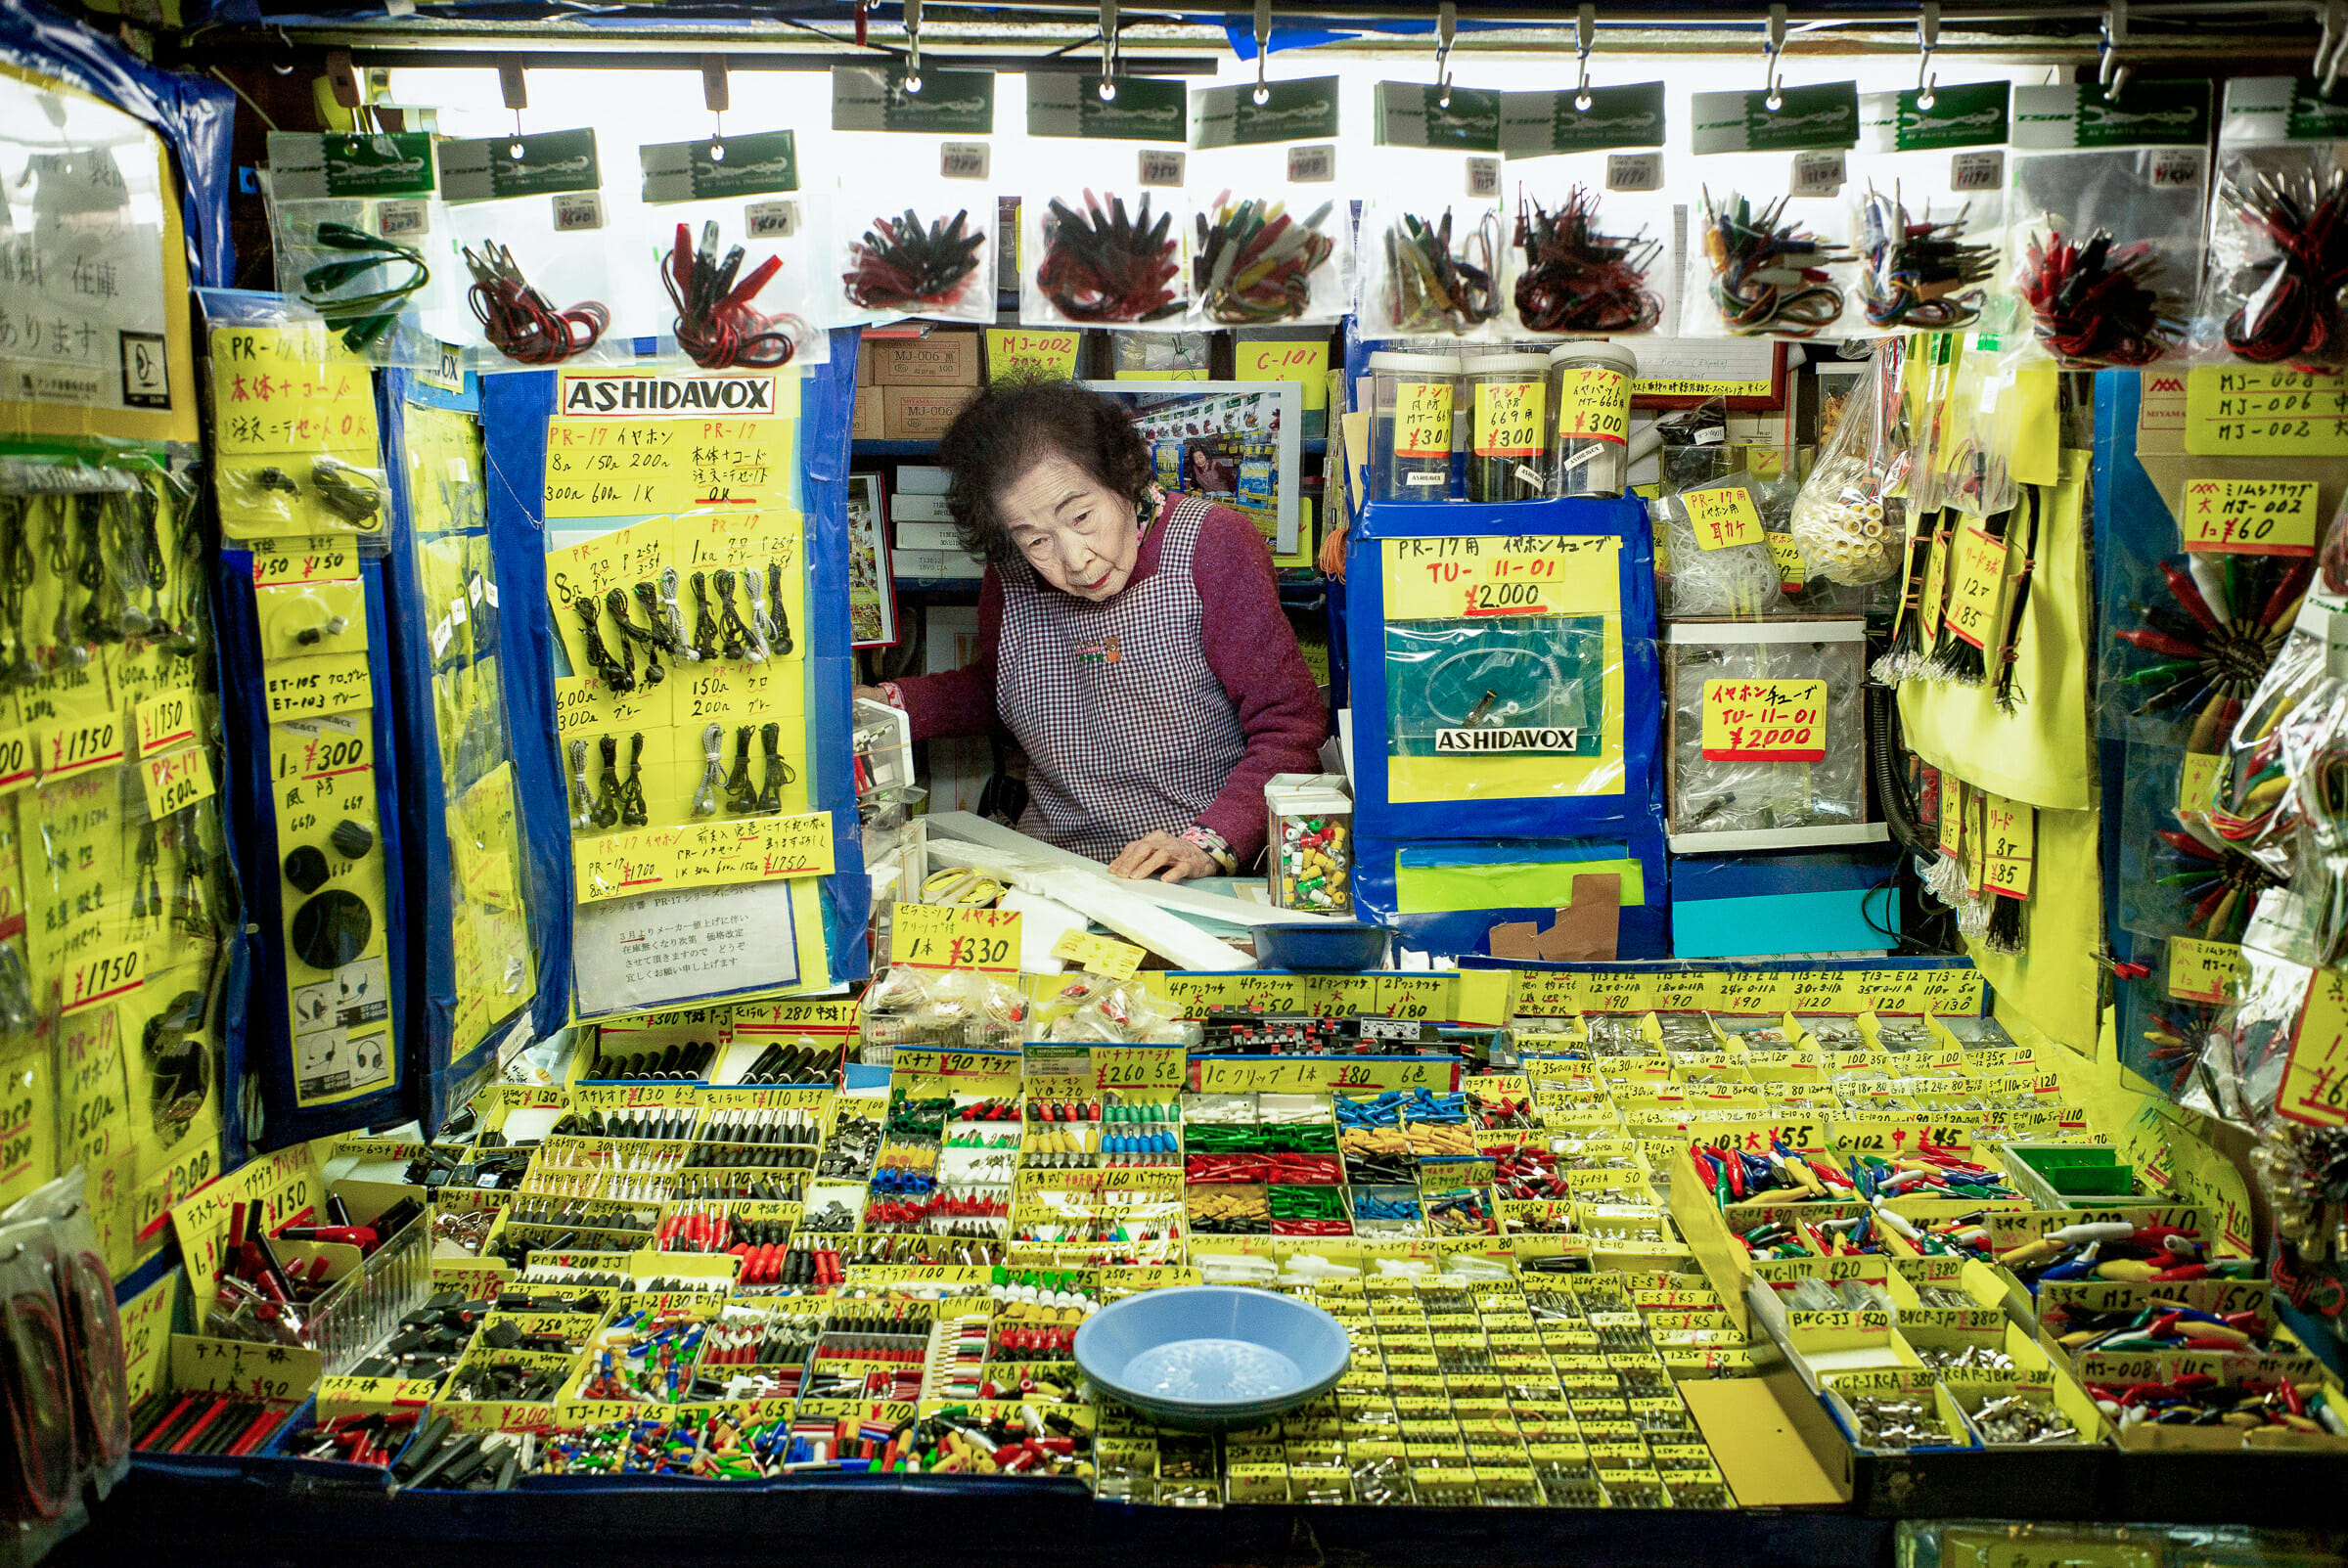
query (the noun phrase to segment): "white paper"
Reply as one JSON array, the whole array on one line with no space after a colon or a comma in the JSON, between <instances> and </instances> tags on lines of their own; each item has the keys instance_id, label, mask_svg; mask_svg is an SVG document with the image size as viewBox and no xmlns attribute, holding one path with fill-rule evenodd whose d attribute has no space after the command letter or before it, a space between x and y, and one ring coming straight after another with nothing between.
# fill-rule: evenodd
<instances>
[{"instance_id":1,"label":"white paper","mask_svg":"<svg viewBox=\"0 0 2348 1568\"><path fill-rule=\"evenodd\" d=\"M791 890L788 883L765 883L655 894L580 906L574 913L574 963L578 1013L582 1018L659 1007L725 994L789 987L800 979Z\"/></svg>"}]
</instances>

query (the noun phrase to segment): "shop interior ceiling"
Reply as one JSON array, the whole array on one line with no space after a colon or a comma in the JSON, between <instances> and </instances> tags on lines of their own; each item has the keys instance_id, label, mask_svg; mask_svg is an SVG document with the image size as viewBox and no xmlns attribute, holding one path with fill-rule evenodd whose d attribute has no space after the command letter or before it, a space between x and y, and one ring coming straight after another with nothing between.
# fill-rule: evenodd
<instances>
[{"instance_id":1,"label":"shop interior ceiling","mask_svg":"<svg viewBox=\"0 0 2348 1568\"><path fill-rule=\"evenodd\" d=\"M2200 73L2311 51L2329 26L2348 31L2348 0L2139 0L2114 6L2004 0L1823 0L1774 7L1749 0L1659 0L1628 5L1486 0L1456 5L1455 55L1573 53L1580 13L1591 13L1599 54L1760 53L1773 9L1784 14L1787 58L1916 52L1926 12L1936 14L1935 54L2069 64L2094 60L2107 33L2116 31L2122 56L2139 76L2187 66ZM349 48L362 66L445 64L451 52L519 51L521 65L643 67L647 53L701 54L722 46L732 69L815 69L903 49L907 36L900 5L829 0L690 0L587 6L574 0L190 0L166 6L161 53L202 65L291 58L299 47ZM1095 0L1049 0L1013 6L916 6L920 46L926 54L1002 69L1098 69L1104 8ZM1272 53L1300 47L1351 55L1435 53L1436 0L1350 0L1273 7ZM1130 5L1106 7L1119 40L1122 69L1139 75L1211 72L1218 59L1253 58L1252 15Z\"/></svg>"}]
</instances>

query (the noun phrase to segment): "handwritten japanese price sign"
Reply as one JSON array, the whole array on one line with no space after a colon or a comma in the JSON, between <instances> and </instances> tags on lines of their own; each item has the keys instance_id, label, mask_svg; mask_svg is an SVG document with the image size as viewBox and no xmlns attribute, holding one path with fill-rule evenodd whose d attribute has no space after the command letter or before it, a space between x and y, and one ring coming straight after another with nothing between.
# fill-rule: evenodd
<instances>
[{"instance_id":1,"label":"handwritten japanese price sign","mask_svg":"<svg viewBox=\"0 0 2348 1568\"><path fill-rule=\"evenodd\" d=\"M378 443L372 379L368 366L332 339L323 321L273 327L225 326L213 329L211 346L215 442L223 454L319 452L373 453Z\"/></svg>"},{"instance_id":2,"label":"handwritten japanese price sign","mask_svg":"<svg viewBox=\"0 0 2348 1568\"><path fill-rule=\"evenodd\" d=\"M2339 373L2313 373L2263 367L2211 367L2196 368L2188 373L2185 446L2189 454L2204 456L2348 456L2348 381Z\"/></svg>"},{"instance_id":3,"label":"handwritten japanese price sign","mask_svg":"<svg viewBox=\"0 0 2348 1568\"><path fill-rule=\"evenodd\" d=\"M2348 1126L2348 973L2332 967L2315 971L2295 1028L2276 1107L2278 1115L2305 1124L2335 1127Z\"/></svg>"},{"instance_id":4,"label":"handwritten japanese price sign","mask_svg":"<svg viewBox=\"0 0 2348 1568\"><path fill-rule=\"evenodd\" d=\"M1968 523L1960 530L1955 543L1955 572L1948 596L1947 619L1951 633L1976 649L1985 650L1996 633L1996 616L2003 598L2006 543L1989 535L1976 523Z\"/></svg>"},{"instance_id":5,"label":"handwritten japanese price sign","mask_svg":"<svg viewBox=\"0 0 2348 1568\"><path fill-rule=\"evenodd\" d=\"M1627 443L1627 425L1631 391L1630 378L1622 372L1591 366L1565 373L1559 390L1558 433L1561 439L1598 439L1620 444Z\"/></svg>"},{"instance_id":6,"label":"handwritten japanese price sign","mask_svg":"<svg viewBox=\"0 0 2348 1568\"><path fill-rule=\"evenodd\" d=\"M142 760L139 770L150 816L158 822L215 793L216 787L205 747L190 745Z\"/></svg>"},{"instance_id":7,"label":"handwritten japanese price sign","mask_svg":"<svg viewBox=\"0 0 2348 1568\"><path fill-rule=\"evenodd\" d=\"M899 903L893 916L892 962L932 969L969 969L1000 974L1016 974L1019 966L1019 914L1009 911Z\"/></svg>"},{"instance_id":8,"label":"handwritten japanese price sign","mask_svg":"<svg viewBox=\"0 0 2348 1568\"><path fill-rule=\"evenodd\" d=\"M1405 381L1397 387L1393 430L1393 454L1398 457L1420 457L1450 453L1452 445L1453 387L1448 381Z\"/></svg>"},{"instance_id":9,"label":"handwritten japanese price sign","mask_svg":"<svg viewBox=\"0 0 2348 1568\"><path fill-rule=\"evenodd\" d=\"M1679 499L1686 507L1698 548L1709 551L1761 543L1764 531L1750 492L1739 484L1714 488L1683 492Z\"/></svg>"},{"instance_id":10,"label":"handwritten japanese price sign","mask_svg":"<svg viewBox=\"0 0 2348 1568\"><path fill-rule=\"evenodd\" d=\"M1983 812L1985 864L1982 889L2015 899L2025 899L2030 895L2035 848L2035 808L1995 796L1984 796Z\"/></svg>"},{"instance_id":11,"label":"handwritten japanese price sign","mask_svg":"<svg viewBox=\"0 0 2348 1568\"><path fill-rule=\"evenodd\" d=\"M2308 556L2314 555L2318 528L2317 484L2314 480L2253 480L2204 478L2188 480L2179 522L2183 546L2187 552L2246 553Z\"/></svg>"},{"instance_id":12,"label":"handwritten japanese price sign","mask_svg":"<svg viewBox=\"0 0 2348 1568\"><path fill-rule=\"evenodd\" d=\"M575 841L573 849L577 900L582 904L659 891L674 891L831 874L835 865L830 813L820 812L792 816L641 829Z\"/></svg>"},{"instance_id":13,"label":"handwritten japanese price sign","mask_svg":"<svg viewBox=\"0 0 2348 1568\"><path fill-rule=\"evenodd\" d=\"M1141 947L1071 929L1055 942L1052 952L1055 956L1075 963L1084 971L1117 980L1130 979L1145 954Z\"/></svg>"},{"instance_id":14,"label":"handwritten japanese price sign","mask_svg":"<svg viewBox=\"0 0 2348 1568\"><path fill-rule=\"evenodd\" d=\"M1822 679L1788 680L1712 679L1703 683L1701 705L1701 752L1706 761L1817 762L1825 760L1827 683Z\"/></svg>"},{"instance_id":15,"label":"handwritten japanese price sign","mask_svg":"<svg viewBox=\"0 0 2348 1568\"><path fill-rule=\"evenodd\" d=\"M987 328L985 332L985 359L991 376L998 378L1013 370L1032 371L1050 378L1065 379L1074 375L1081 334L1078 330L1036 331L1014 328Z\"/></svg>"},{"instance_id":16,"label":"handwritten japanese price sign","mask_svg":"<svg viewBox=\"0 0 2348 1568\"><path fill-rule=\"evenodd\" d=\"M1520 381L1491 380L1477 382L1473 394L1473 453L1480 457L1538 457L1542 447L1545 386L1537 372Z\"/></svg>"},{"instance_id":17,"label":"handwritten japanese price sign","mask_svg":"<svg viewBox=\"0 0 2348 1568\"><path fill-rule=\"evenodd\" d=\"M1383 543L1386 619L1405 620L1607 614L1619 609L1618 539L1600 536L1475 536L1388 540Z\"/></svg>"},{"instance_id":18,"label":"handwritten japanese price sign","mask_svg":"<svg viewBox=\"0 0 2348 1568\"><path fill-rule=\"evenodd\" d=\"M2171 998L2220 1006L2238 998L2240 981L2248 974L2239 945L2176 936L2169 939L2167 988Z\"/></svg>"}]
</instances>

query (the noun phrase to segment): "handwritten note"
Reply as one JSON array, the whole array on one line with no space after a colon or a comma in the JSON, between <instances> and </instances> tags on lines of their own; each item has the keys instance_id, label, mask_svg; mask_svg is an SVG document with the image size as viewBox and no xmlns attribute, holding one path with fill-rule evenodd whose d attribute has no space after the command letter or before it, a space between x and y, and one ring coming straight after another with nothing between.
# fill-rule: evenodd
<instances>
[{"instance_id":1,"label":"handwritten note","mask_svg":"<svg viewBox=\"0 0 2348 1568\"><path fill-rule=\"evenodd\" d=\"M1704 759L1719 761L1819 762L1825 759L1827 683L1822 679L1794 680L1713 679L1703 683L1701 709L1701 749Z\"/></svg>"}]
</instances>

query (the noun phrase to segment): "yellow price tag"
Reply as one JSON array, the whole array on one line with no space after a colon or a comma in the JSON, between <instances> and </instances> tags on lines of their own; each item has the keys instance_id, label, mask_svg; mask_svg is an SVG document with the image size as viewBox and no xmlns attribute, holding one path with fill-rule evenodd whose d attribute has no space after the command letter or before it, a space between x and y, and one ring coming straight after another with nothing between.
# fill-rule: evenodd
<instances>
[{"instance_id":1,"label":"yellow price tag","mask_svg":"<svg viewBox=\"0 0 2348 1568\"><path fill-rule=\"evenodd\" d=\"M2275 1106L2278 1114L2291 1120L2318 1126L2348 1126L2348 972L2328 967L2315 972L2292 1037L2290 1051Z\"/></svg>"},{"instance_id":2,"label":"yellow price tag","mask_svg":"<svg viewBox=\"0 0 2348 1568\"><path fill-rule=\"evenodd\" d=\"M1588 367L1564 372L1560 386L1558 415L1558 434L1560 440L1597 439L1621 444L1626 443L1631 390L1630 378L1620 371Z\"/></svg>"},{"instance_id":3,"label":"yellow price tag","mask_svg":"<svg viewBox=\"0 0 2348 1568\"><path fill-rule=\"evenodd\" d=\"M196 739L197 732L198 699L195 693L183 690L157 694L138 703L133 711L139 754L145 756Z\"/></svg>"},{"instance_id":4,"label":"yellow price tag","mask_svg":"<svg viewBox=\"0 0 2348 1568\"><path fill-rule=\"evenodd\" d=\"M1471 448L1476 457L1530 458L1541 455L1545 386L1537 371L1520 381L1480 381L1473 389Z\"/></svg>"},{"instance_id":5,"label":"yellow price tag","mask_svg":"<svg viewBox=\"0 0 2348 1568\"><path fill-rule=\"evenodd\" d=\"M1116 980L1130 979L1146 953L1141 947L1071 929L1063 934L1054 945L1052 954L1076 964L1085 971Z\"/></svg>"},{"instance_id":6,"label":"yellow price tag","mask_svg":"<svg viewBox=\"0 0 2348 1568\"><path fill-rule=\"evenodd\" d=\"M1618 538L1586 536L1516 536L1397 539L1383 542L1385 615L1388 620L1410 620L1570 615L1613 613L1619 606Z\"/></svg>"},{"instance_id":7,"label":"yellow price tag","mask_svg":"<svg viewBox=\"0 0 2348 1568\"><path fill-rule=\"evenodd\" d=\"M1807 580L1807 568L1797 545L1789 533L1771 532L1766 535L1766 541L1779 573L1782 585L1788 591L1798 591Z\"/></svg>"},{"instance_id":8,"label":"yellow price tag","mask_svg":"<svg viewBox=\"0 0 2348 1568\"><path fill-rule=\"evenodd\" d=\"M217 792L205 746L190 745L141 761L139 770L150 816L158 822Z\"/></svg>"},{"instance_id":9,"label":"yellow price tag","mask_svg":"<svg viewBox=\"0 0 2348 1568\"><path fill-rule=\"evenodd\" d=\"M1001 974L1018 972L1020 915L1011 911L899 903L894 909L891 962L931 969L969 969Z\"/></svg>"},{"instance_id":10,"label":"yellow price tag","mask_svg":"<svg viewBox=\"0 0 2348 1568\"><path fill-rule=\"evenodd\" d=\"M38 750L35 731L30 726L0 732L0 795L4 795L32 783L38 776Z\"/></svg>"},{"instance_id":11,"label":"yellow price tag","mask_svg":"<svg viewBox=\"0 0 2348 1568\"><path fill-rule=\"evenodd\" d=\"M36 759L43 781L53 783L102 767L119 763L125 759L124 738L118 718L111 714L102 717L57 724L42 730Z\"/></svg>"},{"instance_id":12,"label":"yellow price tag","mask_svg":"<svg viewBox=\"0 0 2348 1568\"><path fill-rule=\"evenodd\" d=\"M1997 632L1996 615L2003 597L2006 542L1992 537L1976 522L1966 522L1956 537L1954 571L1948 598L1947 618L1951 634L1984 651Z\"/></svg>"},{"instance_id":13,"label":"yellow price tag","mask_svg":"<svg viewBox=\"0 0 2348 1568\"><path fill-rule=\"evenodd\" d=\"M2187 375L2185 450L2195 456L2348 456L2348 379L2337 373L2316 373L2251 366L2211 366L2192 369Z\"/></svg>"},{"instance_id":14,"label":"yellow price tag","mask_svg":"<svg viewBox=\"0 0 2348 1568\"><path fill-rule=\"evenodd\" d=\"M984 329L985 356L989 377L999 379L1011 372L1035 373L1050 379L1068 379L1074 375L1082 335L1078 329L1041 331L996 327Z\"/></svg>"},{"instance_id":15,"label":"yellow price tag","mask_svg":"<svg viewBox=\"0 0 2348 1568\"><path fill-rule=\"evenodd\" d=\"M1184 1048L1178 1045L1146 1045L1132 1046L1096 1044L1090 1053L1097 1089L1147 1088L1176 1088L1186 1083L1188 1060Z\"/></svg>"},{"instance_id":16,"label":"yellow price tag","mask_svg":"<svg viewBox=\"0 0 2348 1568\"><path fill-rule=\"evenodd\" d=\"M1984 796L1984 890L2019 899L2030 896L2035 845L2035 808L1994 796Z\"/></svg>"},{"instance_id":17,"label":"yellow price tag","mask_svg":"<svg viewBox=\"0 0 2348 1568\"><path fill-rule=\"evenodd\" d=\"M144 948L133 946L88 958L72 967L65 980L61 1011L70 1012L106 1002L136 989L140 983Z\"/></svg>"},{"instance_id":18,"label":"yellow price tag","mask_svg":"<svg viewBox=\"0 0 2348 1568\"><path fill-rule=\"evenodd\" d=\"M1822 679L1791 680L1715 679L1703 683L1701 702L1701 752L1706 761L1818 762L1825 760L1827 683Z\"/></svg>"},{"instance_id":19,"label":"yellow price tag","mask_svg":"<svg viewBox=\"0 0 2348 1568\"><path fill-rule=\"evenodd\" d=\"M1274 339L1250 339L1242 333L1234 349L1234 379L1244 381L1295 381L1302 386L1301 408L1307 412L1327 408L1328 359L1329 345L1326 337L1308 341Z\"/></svg>"},{"instance_id":20,"label":"yellow price tag","mask_svg":"<svg viewBox=\"0 0 2348 1568\"><path fill-rule=\"evenodd\" d=\"M2251 480L2205 478L2187 481L2179 523L2184 551L2207 553L2246 553L2310 556L2315 553L2319 522L2315 480Z\"/></svg>"},{"instance_id":21,"label":"yellow price tag","mask_svg":"<svg viewBox=\"0 0 2348 1568\"><path fill-rule=\"evenodd\" d=\"M1761 543L1763 538L1762 525L1750 492L1740 485L1683 492L1679 498L1687 510L1698 548L1708 551Z\"/></svg>"},{"instance_id":22,"label":"yellow price tag","mask_svg":"<svg viewBox=\"0 0 2348 1568\"><path fill-rule=\"evenodd\" d=\"M2178 936L2169 938L2167 991L2173 999L2220 1006L2238 998L2240 984L2249 971L2238 945Z\"/></svg>"},{"instance_id":23,"label":"yellow price tag","mask_svg":"<svg viewBox=\"0 0 2348 1568\"><path fill-rule=\"evenodd\" d=\"M1397 386L1392 450L1396 457L1419 457L1449 454L1452 446L1453 386L1449 381L1406 381Z\"/></svg>"}]
</instances>

